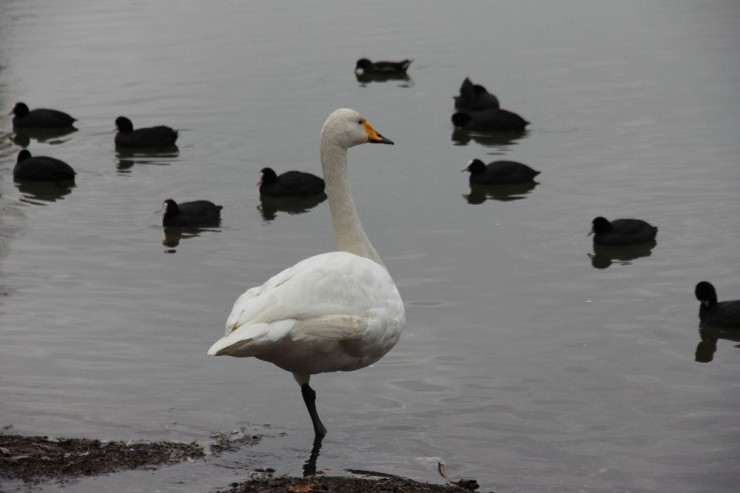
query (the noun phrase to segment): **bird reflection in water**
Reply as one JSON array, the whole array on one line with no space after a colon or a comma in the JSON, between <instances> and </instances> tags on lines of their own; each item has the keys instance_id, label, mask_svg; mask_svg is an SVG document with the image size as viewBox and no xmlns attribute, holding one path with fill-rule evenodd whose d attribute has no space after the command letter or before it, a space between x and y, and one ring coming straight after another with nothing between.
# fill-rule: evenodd
<instances>
[{"instance_id":1,"label":"bird reflection in water","mask_svg":"<svg viewBox=\"0 0 740 493\"><path fill-rule=\"evenodd\" d=\"M137 164L142 165L169 165L171 161L179 156L179 149L175 145L164 150L146 150L116 149L117 166L118 172L129 172L133 166Z\"/></svg>"},{"instance_id":2,"label":"bird reflection in water","mask_svg":"<svg viewBox=\"0 0 740 493\"><path fill-rule=\"evenodd\" d=\"M370 74L366 75L356 75L356 79L360 86L361 87L366 87L372 84L377 83L398 82L397 87L402 87L404 88L413 87L414 84L413 79L406 74Z\"/></svg>"},{"instance_id":3,"label":"bird reflection in water","mask_svg":"<svg viewBox=\"0 0 740 493\"><path fill-rule=\"evenodd\" d=\"M468 203L476 205L484 203L487 200L495 200L504 202L520 200L525 198L538 184L537 182L532 182L528 183L524 183L505 185L470 185L470 193L462 195Z\"/></svg>"},{"instance_id":4,"label":"bird reflection in water","mask_svg":"<svg viewBox=\"0 0 740 493\"><path fill-rule=\"evenodd\" d=\"M71 192L75 185L73 181L61 182L45 182L24 181L16 183L17 188L23 195L22 201L39 205L45 205L44 202L55 202L62 199Z\"/></svg>"},{"instance_id":5,"label":"bird reflection in water","mask_svg":"<svg viewBox=\"0 0 740 493\"><path fill-rule=\"evenodd\" d=\"M597 269L605 269L614 264L629 265L635 260L642 257L650 257L653 248L657 245L656 240L642 244L621 246L608 246L593 244L594 254L588 254L591 260L592 266Z\"/></svg>"},{"instance_id":6,"label":"bird reflection in water","mask_svg":"<svg viewBox=\"0 0 740 493\"><path fill-rule=\"evenodd\" d=\"M221 231L212 227L173 227L169 226L164 228L164 238L161 244L166 247L165 253L176 253L176 249L179 245L181 240L199 237L203 231Z\"/></svg>"},{"instance_id":7,"label":"bird reflection in water","mask_svg":"<svg viewBox=\"0 0 740 493\"><path fill-rule=\"evenodd\" d=\"M46 143L52 145L64 143L70 140L69 135L79 130L72 126L68 127L48 128L41 128L37 129L29 128L16 128L10 135L10 139L17 145L26 149L30 144L32 139L40 143Z\"/></svg>"},{"instance_id":8,"label":"bird reflection in water","mask_svg":"<svg viewBox=\"0 0 740 493\"><path fill-rule=\"evenodd\" d=\"M715 327L700 324L699 332L700 340L695 351L695 362L708 363L712 361L717 350L717 344L719 339L723 339L740 343L740 328L736 329L732 329ZM740 344L735 344L734 347L740 349Z\"/></svg>"},{"instance_id":9,"label":"bird reflection in water","mask_svg":"<svg viewBox=\"0 0 740 493\"><path fill-rule=\"evenodd\" d=\"M327 199L326 193L316 194L317 195L294 197L295 196L285 197L280 197L260 196L260 204L258 208L264 220L268 222L276 219L278 212L282 212L294 215L304 213L315 207Z\"/></svg>"},{"instance_id":10,"label":"bird reflection in water","mask_svg":"<svg viewBox=\"0 0 740 493\"><path fill-rule=\"evenodd\" d=\"M508 147L515 144L519 139L524 138L527 134L527 130L499 132L476 132L460 129L454 129L451 136L451 140L457 145L461 146L469 144L472 141L486 147Z\"/></svg>"},{"instance_id":11,"label":"bird reflection in water","mask_svg":"<svg viewBox=\"0 0 740 493\"><path fill-rule=\"evenodd\" d=\"M317 467L317 462L320 452L322 446L323 436L315 436L313 443L311 452L308 460L304 463L303 468L303 476L308 477L316 475Z\"/></svg>"}]
</instances>

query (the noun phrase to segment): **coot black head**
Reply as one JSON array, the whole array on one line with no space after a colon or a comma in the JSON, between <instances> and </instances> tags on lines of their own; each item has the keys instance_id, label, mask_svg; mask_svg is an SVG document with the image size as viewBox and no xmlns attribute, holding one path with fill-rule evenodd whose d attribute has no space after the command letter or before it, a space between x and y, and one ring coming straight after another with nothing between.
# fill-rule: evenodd
<instances>
[{"instance_id":1,"label":"coot black head","mask_svg":"<svg viewBox=\"0 0 740 493\"><path fill-rule=\"evenodd\" d=\"M261 170L261 174L260 185L268 185L275 182L277 179L277 174L272 168L266 167Z\"/></svg>"},{"instance_id":2,"label":"coot black head","mask_svg":"<svg viewBox=\"0 0 740 493\"><path fill-rule=\"evenodd\" d=\"M22 102L17 102L19 103L16 103L11 113L13 114L17 117L21 117L21 118L25 116L29 113L29 109L27 105L26 104Z\"/></svg>"},{"instance_id":3,"label":"coot black head","mask_svg":"<svg viewBox=\"0 0 740 493\"><path fill-rule=\"evenodd\" d=\"M362 58L357 61L356 65L356 69L360 69L367 70L372 68L372 63L369 59L365 58Z\"/></svg>"},{"instance_id":4,"label":"coot black head","mask_svg":"<svg viewBox=\"0 0 740 493\"><path fill-rule=\"evenodd\" d=\"M119 132L125 133L129 133L133 132L134 128L131 120L124 116L120 116L115 119L115 124Z\"/></svg>"},{"instance_id":5,"label":"coot black head","mask_svg":"<svg viewBox=\"0 0 740 493\"><path fill-rule=\"evenodd\" d=\"M25 149L24 149L19 152L19 153L17 157L17 163L19 163L27 159L32 157L32 156L29 150Z\"/></svg>"},{"instance_id":6,"label":"coot black head","mask_svg":"<svg viewBox=\"0 0 740 493\"><path fill-rule=\"evenodd\" d=\"M701 281L696 285L695 290L695 295L697 299L705 306L709 307L717 304L717 295L715 287L709 282L705 281Z\"/></svg>"},{"instance_id":7,"label":"coot black head","mask_svg":"<svg viewBox=\"0 0 740 493\"><path fill-rule=\"evenodd\" d=\"M472 117L468 114L463 112L457 112L452 115L452 121L453 125L457 128L463 128L467 123L471 121Z\"/></svg>"},{"instance_id":8,"label":"coot black head","mask_svg":"<svg viewBox=\"0 0 740 493\"><path fill-rule=\"evenodd\" d=\"M605 218L600 216L593 219L592 224L592 233L597 235L607 233L613 229L612 224Z\"/></svg>"},{"instance_id":9,"label":"coot black head","mask_svg":"<svg viewBox=\"0 0 740 493\"><path fill-rule=\"evenodd\" d=\"M473 159L464 170L469 172L473 175L478 175L486 171L486 165L479 159Z\"/></svg>"},{"instance_id":10,"label":"coot black head","mask_svg":"<svg viewBox=\"0 0 740 493\"><path fill-rule=\"evenodd\" d=\"M179 207L176 201L172 199L166 199L163 203L162 215L166 217L176 215L179 213Z\"/></svg>"}]
</instances>

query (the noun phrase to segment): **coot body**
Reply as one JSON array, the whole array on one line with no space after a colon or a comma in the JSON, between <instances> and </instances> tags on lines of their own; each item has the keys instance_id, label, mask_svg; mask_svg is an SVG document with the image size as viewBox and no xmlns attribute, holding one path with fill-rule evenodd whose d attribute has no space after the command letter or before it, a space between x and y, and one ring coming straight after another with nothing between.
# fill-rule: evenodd
<instances>
[{"instance_id":1,"label":"coot body","mask_svg":"<svg viewBox=\"0 0 740 493\"><path fill-rule=\"evenodd\" d=\"M116 119L115 122L118 131L115 137L115 144L117 148L136 149L158 149L169 148L175 145L178 136L178 132L170 127L163 125L134 129L132 122L128 118L121 116Z\"/></svg>"},{"instance_id":2,"label":"coot body","mask_svg":"<svg viewBox=\"0 0 740 493\"><path fill-rule=\"evenodd\" d=\"M54 182L71 181L75 179L76 173L70 165L63 161L56 158L45 156L32 156L29 150L24 149L19 152L13 174L15 181L39 181Z\"/></svg>"},{"instance_id":3,"label":"coot body","mask_svg":"<svg viewBox=\"0 0 740 493\"><path fill-rule=\"evenodd\" d=\"M303 196L320 194L324 192L325 184L323 179L310 173L298 171L288 171L279 175L271 168L263 168L261 171L261 178L259 184L260 195L275 197Z\"/></svg>"},{"instance_id":4,"label":"coot body","mask_svg":"<svg viewBox=\"0 0 740 493\"><path fill-rule=\"evenodd\" d=\"M206 200L200 200L180 203L180 204L171 199L164 200L162 212L163 218L163 226L172 226L176 227L191 226L217 226L220 222L220 213L222 206Z\"/></svg>"},{"instance_id":5,"label":"coot body","mask_svg":"<svg viewBox=\"0 0 740 493\"><path fill-rule=\"evenodd\" d=\"M11 112L15 115L12 122L14 127L18 128L33 129L45 129L71 127L76 119L64 112L55 109L39 108L30 110L26 104L18 101Z\"/></svg>"}]
</instances>

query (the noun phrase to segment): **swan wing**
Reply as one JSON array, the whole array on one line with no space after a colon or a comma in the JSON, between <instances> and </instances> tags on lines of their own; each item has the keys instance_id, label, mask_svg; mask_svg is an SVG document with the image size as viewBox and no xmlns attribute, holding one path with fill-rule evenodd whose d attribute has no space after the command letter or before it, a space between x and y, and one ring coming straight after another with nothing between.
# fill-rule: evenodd
<instances>
[{"instance_id":1,"label":"swan wing","mask_svg":"<svg viewBox=\"0 0 740 493\"><path fill-rule=\"evenodd\" d=\"M388 326L403 325L405 320L400 295L385 268L373 261L347 252L331 252L306 259L274 276L262 285L248 290L237 299L226 322L226 335L210 348L209 354L227 354L237 356L258 356L260 350L277 346L287 341L332 346L341 341L357 340L376 330L383 330Z\"/></svg>"}]
</instances>

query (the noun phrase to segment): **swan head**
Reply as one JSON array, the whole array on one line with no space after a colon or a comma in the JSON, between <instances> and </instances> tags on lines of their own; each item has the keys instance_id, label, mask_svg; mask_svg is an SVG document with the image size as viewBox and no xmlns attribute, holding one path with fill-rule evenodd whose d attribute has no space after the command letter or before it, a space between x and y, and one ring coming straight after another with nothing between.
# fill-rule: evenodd
<instances>
[{"instance_id":1,"label":"swan head","mask_svg":"<svg viewBox=\"0 0 740 493\"><path fill-rule=\"evenodd\" d=\"M367 143L373 143L394 144L392 141L384 137L376 131L372 125L358 112L351 109L342 108L336 110L329 116L324 124L321 134L322 136L322 142L332 142L346 149L356 145Z\"/></svg>"}]
</instances>

